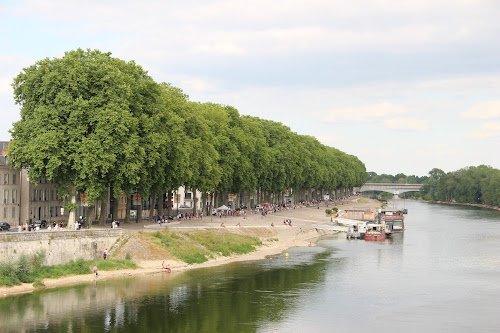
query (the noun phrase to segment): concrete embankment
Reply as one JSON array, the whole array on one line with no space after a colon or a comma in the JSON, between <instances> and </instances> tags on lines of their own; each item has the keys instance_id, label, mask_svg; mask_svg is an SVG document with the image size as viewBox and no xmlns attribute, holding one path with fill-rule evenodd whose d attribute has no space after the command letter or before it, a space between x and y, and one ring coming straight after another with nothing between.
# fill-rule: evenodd
<instances>
[{"instance_id":1,"label":"concrete embankment","mask_svg":"<svg viewBox=\"0 0 500 333\"><path fill-rule=\"evenodd\" d=\"M94 230L62 231L17 232L0 233L0 261L17 260L22 254L31 255L41 250L45 251L45 265L53 265L62 264L80 258L87 260L97 259L102 256L105 249L110 249L120 238L123 232L118 229L98 229Z\"/></svg>"}]
</instances>

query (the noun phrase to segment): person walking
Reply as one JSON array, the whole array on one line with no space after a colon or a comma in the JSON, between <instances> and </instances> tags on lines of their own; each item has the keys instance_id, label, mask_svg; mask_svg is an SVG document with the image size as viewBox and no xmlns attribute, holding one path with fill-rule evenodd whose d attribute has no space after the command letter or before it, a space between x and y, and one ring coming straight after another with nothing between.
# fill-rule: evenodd
<instances>
[{"instance_id":1,"label":"person walking","mask_svg":"<svg viewBox=\"0 0 500 333\"><path fill-rule=\"evenodd\" d=\"M107 254L107 249L105 249L103 255L104 260L108 259L107 258L108 252Z\"/></svg>"}]
</instances>

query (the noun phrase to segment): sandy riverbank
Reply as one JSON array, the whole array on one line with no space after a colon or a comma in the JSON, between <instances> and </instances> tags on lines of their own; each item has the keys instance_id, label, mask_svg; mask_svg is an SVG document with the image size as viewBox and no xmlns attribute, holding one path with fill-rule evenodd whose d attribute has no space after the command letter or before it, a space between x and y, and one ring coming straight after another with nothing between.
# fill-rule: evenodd
<instances>
[{"instance_id":1,"label":"sandy riverbank","mask_svg":"<svg viewBox=\"0 0 500 333\"><path fill-rule=\"evenodd\" d=\"M137 253L131 253L139 268L133 270L101 271L97 277L93 274L72 276L55 279L44 279L45 288L52 288L93 282L97 279L99 281L141 275L163 273L162 262L172 269L173 274L196 268L209 267L240 261L247 261L264 259L268 256L278 254L292 247L307 246L315 244L316 240L328 232L318 231L314 228L314 224L330 222L330 218L326 216L325 211L327 207L322 205L319 209L315 207L306 207L291 209L269 214L265 218L258 214L248 214L244 217L207 217L202 220L196 219L187 221L170 223L167 227L171 229L191 230L213 228L219 229L222 222L224 222L226 231L260 236L264 244L252 252L247 254L216 258L201 264L190 265L159 255L152 259L147 256L142 257ZM379 201L365 198L352 197L342 205L336 205L340 209L349 209L355 207L366 207L374 210L380 207ZM6 297L14 295L32 292L41 288L34 288L31 284L23 284L18 286L8 287L0 287L0 297ZM122 227L125 231L131 234L141 231L157 231L166 227L148 223L142 224L133 223ZM292 219L292 227L283 224L284 219ZM237 226L238 222L242 226ZM274 227L270 227L273 222Z\"/></svg>"}]
</instances>

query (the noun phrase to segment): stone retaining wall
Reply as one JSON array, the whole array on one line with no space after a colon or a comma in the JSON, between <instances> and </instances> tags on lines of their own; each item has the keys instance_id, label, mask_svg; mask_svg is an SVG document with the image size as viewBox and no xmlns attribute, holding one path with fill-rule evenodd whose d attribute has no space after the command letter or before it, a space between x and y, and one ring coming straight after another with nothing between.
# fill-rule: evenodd
<instances>
[{"instance_id":1,"label":"stone retaining wall","mask_svg":"<svg viewBox=\"0 0 500 333\"><path fill-rule=\"evenodd\" d=\"M115 244L122 234L122 230L118 229L104 229L102 230L55 231L23 232L14 232L0 233L0 262L5 261L14 261L18 259L21 254L31 255L43 248L46 252L45 265L51 265L62 264L80 258L87 260L101 258L105 249L109 249Z\"/></svg>"}]
</instances>

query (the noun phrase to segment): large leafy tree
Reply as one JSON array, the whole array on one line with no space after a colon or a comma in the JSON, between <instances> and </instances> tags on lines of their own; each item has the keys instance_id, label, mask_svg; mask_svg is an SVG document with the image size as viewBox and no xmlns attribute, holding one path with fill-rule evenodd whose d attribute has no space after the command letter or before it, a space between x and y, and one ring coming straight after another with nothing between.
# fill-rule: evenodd
<instances>
[{"instance_id":1,"label":"large leafy tree","mask_svg":"<svg viewBox=\"0 0 500 333\"><path fill-rule=\"evenodd\" d=\"M153 82L139 66L132 62L128 63L96 50L78 50L67 52L62 58L44 59L25 69L15 78L13 83L15 100L21 107L21 120L15 123L11 132L13 140L9 148L9 155L14 168L26 168L30 179L35 181L44 176L53 181L61 194L69 196L71 203L75 203L76 190L85 191L90 202L102 199L110 184L117 192L131 187L138 183L146 154L141 136L143 120L140 116L147 117L149 113L143 111L152 105L146 96ZM70 227L74 222L74 214L70 214L68 223Z\"/></svg>"}]
</instances>

